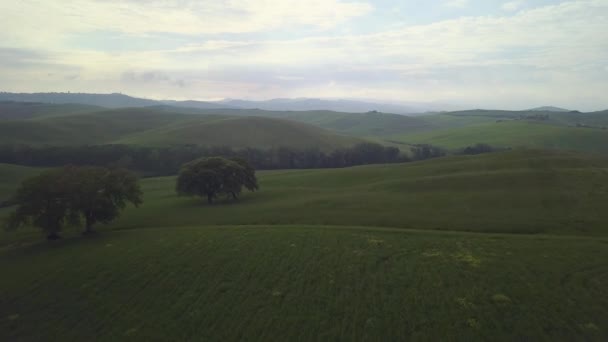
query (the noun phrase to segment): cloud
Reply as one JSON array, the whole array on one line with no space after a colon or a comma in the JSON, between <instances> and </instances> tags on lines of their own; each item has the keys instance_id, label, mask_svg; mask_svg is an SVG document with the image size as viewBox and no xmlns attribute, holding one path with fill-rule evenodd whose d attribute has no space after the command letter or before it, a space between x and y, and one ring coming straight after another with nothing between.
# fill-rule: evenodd
<instances>
[{"instance_id":1,"label":"cloud","mask_svg":"<svg viewBox=\"0 0 608 342\"><path fill-rule=\"evenodd\" d=\"M371 34L330 35L316 30L314 36L289 39L270 39L263 36L226 36L214 39L196 37L177 48L122 52L86 51L60 46L29 55L33 50L22 49L5 60L16 59L29 63L29 69L18 72L0 64L0 88L11 90L56 90L59 81L38 78L42 74L53 71L57 79L78 73L78 78L70 81L74 90L111 92L116 91L158 98L284 97L311 96L358 97L398 100L444 101L478 103L483 101L507 108L537 101L568 107L603 107L607 84L605 69L608 57L608 4L605 0L580 0L531 9L524 9L505 16L464 17L422 25L406 26ZM323 28L323 19L311 19L316 28ZM237 17L249 12L246 8L233 14ZM334 4L357 4L353 2L329 1ZM275 19L259 19L268 25ZM73 70L61 69L65 65L72 66Z\"/></svg>"},{"instance_id":2,"label":"cloud","mask_svg":"<svg viewBox=\"0 0 608 342\"><path fill-rule=\"evenodd\" d=\"M516 11L520 9L524 6L525 2L524 0L514 0L516 1L512 1L504 3L501 7L502 10L512 12Z\"/></svg>"},{"instance_id":3,"label":"cloud","mask_svg":"<svg viewBox=\"0 0 608 342\"><path fill-rule=\"evenodd\" d=\"M471 0L445 0L443 4L444 6L454 8L463 8L468 6L470 1Z\"/></svg>"},{"instance_id":4,"label":"cloud","mask_svg":"<svg viewBox=\"0 0 608 342\"><path fill-rule=\"evenodd\" d=\"M154 32L185 34L208 34L261 32L289 27L305 26L320 29L328 29L345 21L369 13L373 8L370 4L345 0L285 0L279 1L257 0L205 1L190 0L170 1L109 0L105 1L93 0L65 1L41 0L0 1L0 20L3 24L3 43L18 46L25 41L37 45L59 44L70 33L105 31L114 31L132 34L144 34Z\"/></svg>"}]
</instances>

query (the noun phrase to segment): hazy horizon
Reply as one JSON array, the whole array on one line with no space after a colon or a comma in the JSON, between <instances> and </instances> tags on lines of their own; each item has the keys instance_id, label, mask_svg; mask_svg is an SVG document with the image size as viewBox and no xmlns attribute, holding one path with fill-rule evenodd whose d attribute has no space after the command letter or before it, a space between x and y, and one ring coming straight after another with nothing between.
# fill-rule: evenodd
<instances>
[{"instance_id":1,"label":"hazy horizon","mask_svg":"<svg viewBox=\"0 0 608 342\"><path fill-rule=\"evenodd\" d=\"M167 1L104 1L88 0L67 3L26 1L0 3L0 20L4 25L0 37L0 89L9 92L51 92L122 93L141 98L191 100L299 98L342 99L397 103L436 103L465 108L523 109L544 106L554 106L587 111L606 109L605 93L608 88L608 2L601 0L560 1L542 0L435 0L424 2L383 0L375 1L333 0L290 1L236 0L221 4L185 0Z\"/></svg>"}]
</instances>

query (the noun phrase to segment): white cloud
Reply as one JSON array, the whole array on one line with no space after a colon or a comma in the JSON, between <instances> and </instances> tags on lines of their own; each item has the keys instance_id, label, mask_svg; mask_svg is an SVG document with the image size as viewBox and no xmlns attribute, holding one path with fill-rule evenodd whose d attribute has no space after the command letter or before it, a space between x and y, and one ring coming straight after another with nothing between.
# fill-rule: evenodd
<instances>
[{"instance_id":1,"label":"white cloud","mask_svg":"<svg viewBox=\"0 0 608 342\"><path fill-rule=\"evenodd\" d=\"M176 49L119 53L74 50L58 47L45 54L10 51L6 53L7 59L22 55L24 64L31 63L28 70L22 64L18 69L0 66L0 89L27 91L57 90L118 91L161 98L174 97L189 97L193 98L311 96L359 97L399 100L439 100L481 103L482 99L498 106L511 107L536 101L569 107L573 104L602 107L608 85L604 72L608 58L608 3L603 0L579 0L528 10L522 10L508 16L467 17L424 25L410 26L373 34L315 37L279 40L233 39L224 38L188 44ZM77 72L79 76L68 83L64 80ZM51 79L46 76L50 69L58 76ZM315 19L316 27L322 27L323 20Z\"/></svg>"},{"instance_id":2,"label":"white cloud","mask_svg":"<svg viewBox=\"0 0 608 342\"><path fill-rule=\"evenodd\" d=\"M106 1L92 0L65 1L45 0L0 1L0 22L2 22L2 43L17 46L30 42L30 46L59 45L66 34L96 31L115 31L133 34L143 34L153 32L184 34L205 34L257 32L297 26L307 26L322 29L330 28L349 19L364 15L374 8L368 3L345 0L284 0L280 1L262 0L196 1L197 0L166 1L110 0Z\"/></svg>"},{"instance_id":3,"label":"white cloud","mask_svg":"<svg viewBox=\"0 0 608 342\"><path fill-rule=\"evenodd\" d=\"M445 1L444 1L443 5L447 7L458 8L463 8L469 5L470 0L447 0Z\"/></svg>"},{"instance_id":4,"label":"white cloud","mask_svg":"<svg viewBox=\"0 0 608 342\"><path fill-rule=\"evenodd\" d=\"M525 3L524 0L514 0L516 1L512 1L504 3L501 7L502 10L512 12L516 11L520 9L524 6Z\"/></svg>"}]
</instances>

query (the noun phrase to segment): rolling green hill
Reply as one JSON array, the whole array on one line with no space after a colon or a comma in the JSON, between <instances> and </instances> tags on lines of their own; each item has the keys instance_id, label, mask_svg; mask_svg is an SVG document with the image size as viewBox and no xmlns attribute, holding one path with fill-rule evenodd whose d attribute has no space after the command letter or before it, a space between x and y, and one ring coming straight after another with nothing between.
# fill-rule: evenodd
<instances>
[{"instance_id":1,"label":"rolling green hill","mask_svg":"<svg viewBox=\"0 0 608 342\"><path fill-rule=\"evenodd\" d=\"M0 340L103 340L291 340L327 339L332 340L441 340L454 335L464 340L605 340L608 336L608 294L605 286L608 254L607 237L608 159L554 151L513 151L483 155L453 157L399 165L379 165L340 169L260 172L260 192L246 194L240 201L205 205L203 200L176 197L173 177L143 179L144 203L139 209L129 208L123 217L94 238L71 237L57 243L3 244L0 248L0 267L5 275L0 285Z\"/></svg>"},{"instance_id":2,"label":"rolling green hill","mask_svg":"<svg viewBox=\"0 0 608 342\"><path fill-rule=\"evenodd\" d=\"M155 107L155 109L194 114L239 116L251 116L287 119L306 123L345 134L363 137L381 137L396 133L411 132L415 132L434 128L433 124L424 119L417 117L377 112L359 113L348 113L325 110L297 111L274 111L255 109L203 109L183 108L167 107Z\"/></svg>"},{"instance_id":3,"label":"rolling green hill","mask_svg":"<svg viewBox=\"0 0 608 342\"><path fill-rule=\"evenodd\" d=\"M258 193L246 195L238 205L203 206L199 199L180 198L173 194L174 177L144 179L145 203L141 208L127 211L122 219L114 224L114 228L208 224L295 224L376 226L427 229L475 231L483 232L608 233L604 223L608 221L608 213L604 210L608 193L608 160L567 153L523 151L514 151L471 157L451 157L422 162L338 169L262 172L260 182L262 190Z\"/></svg>"},{"instance_id":4,"label":"rolling green hill","mask_svg":"<svg viewBox=\"0 0 608 342\"><path fill-rule=\"evenodd\" d=\"M427 143L451 149L461 148L478 143L484 143L499 147L520 147L574 150L598 153L608 153L608 130L593 128L573 127L523 121L502 121L463 127L435 130L421 133L400 135L391 137L392 140L408 143Z\"/></svg>"},{"instance_id":5,"label":"rolling green hill","mask_svg":"<svg viewBox=\"0 0 608 342\"><path fill-rule=\"evenodd\" d=\"M344 136L307 124L271 118L245 117L232 117L224 115L211 115L172 113L164 109L136 108L128 108L100 112L44 118L33 120L10 120L0 121L0 144L13 144L18 143L39 145L101 144L122 143L148 145L171 144L194 144L239 147L268 147L273 146L302 147L317 147L325 149L353 145L363 140Z\"/></svg>"},{"instance_id":6,"label":"rolling green hill","mask_svg":"<svg viewBox=\"0 0 608 342\"><path fill-rule=\"evenodd\" d=\"M239 147L254 147L263 148L285 146L297 148L316 147L324 150L339 147L350 146L363 141L356 138L344 136L310 125L287 120L257 117L219 117L212 120L191 120L128 136L116 141L117 143L147 145L165 145L188 144Z\"/></svg>"}]
</instances>

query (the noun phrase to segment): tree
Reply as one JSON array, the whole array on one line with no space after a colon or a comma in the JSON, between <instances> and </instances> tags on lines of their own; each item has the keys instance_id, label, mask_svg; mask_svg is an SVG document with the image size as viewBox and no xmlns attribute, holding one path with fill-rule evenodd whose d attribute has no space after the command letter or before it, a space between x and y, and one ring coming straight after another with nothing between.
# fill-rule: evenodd
<instances>
[{"instance_id":1,"label":"tree","mask_svg":"<svg viewBox=\"0 0 608 342\"><path fill-rule=\"evenodd\" d=\"M59 233L64 223L73 217L70 211L70 199L66 190L66 183L67 179L61 170L50 170L28 179L22 182L13 198L12 202L18 206L15 212L9 217L8 228L16 228L23 224L28 223L40 228L47 233L47 239L52 240L60 239Z\"/></svg>"},{"instance_id":2,"label":"tree","mask_svg":"<svg viewBox=\"0 0 608 342\"><path fill-rule=\"evenodd\" d=\"M205 158L197 159L182 166L177 181L176 190L179 195L206 197L209 204L221 194L226 194L236 199L241 192L243 186L249 190L254 191L258 189L257 180L255 176L255 171L249 163L243 159L229 159L218 157Z\"/></svg>"},{"instance_id":3,"label":"tree","mask_svg":"<svg viewBox=\"0 0 608 342\"><path fill-rule=\"evenodd\" d=\"M98 167L80 167L68 166L63 168L47 171L23 182L17 191L13 201L18 207L9 219L9 228L15 228L27 223L31 223L47 232L47 238L51 240L58 239L62 226L67 223L78 223L82 217L85 221L85 233L90 233L94 224L98 222L108 223L117 218L128 202L132 203L137 206L142 203L142 194L135 175L128 171L119 169L110 169Z\"/></svg>"},{"instance_id":4,"label":"tree","mask_svg":"<svg viewBox=\"0 0 608 342\"><path fill-rule=\"evenodd\" d=\"M76 216L85 218L85 234L91 233L93 225L98 222L106 223L110 223L120 215L120 211L124 209L129 202L138 207L142 202L142 194L135 175L127 170L119 169L110 169L99 167L66 167L65 172L69 174L71 180L69 190L69 195L71 200L70 209Z\"/></svg>"}]
</instances>

